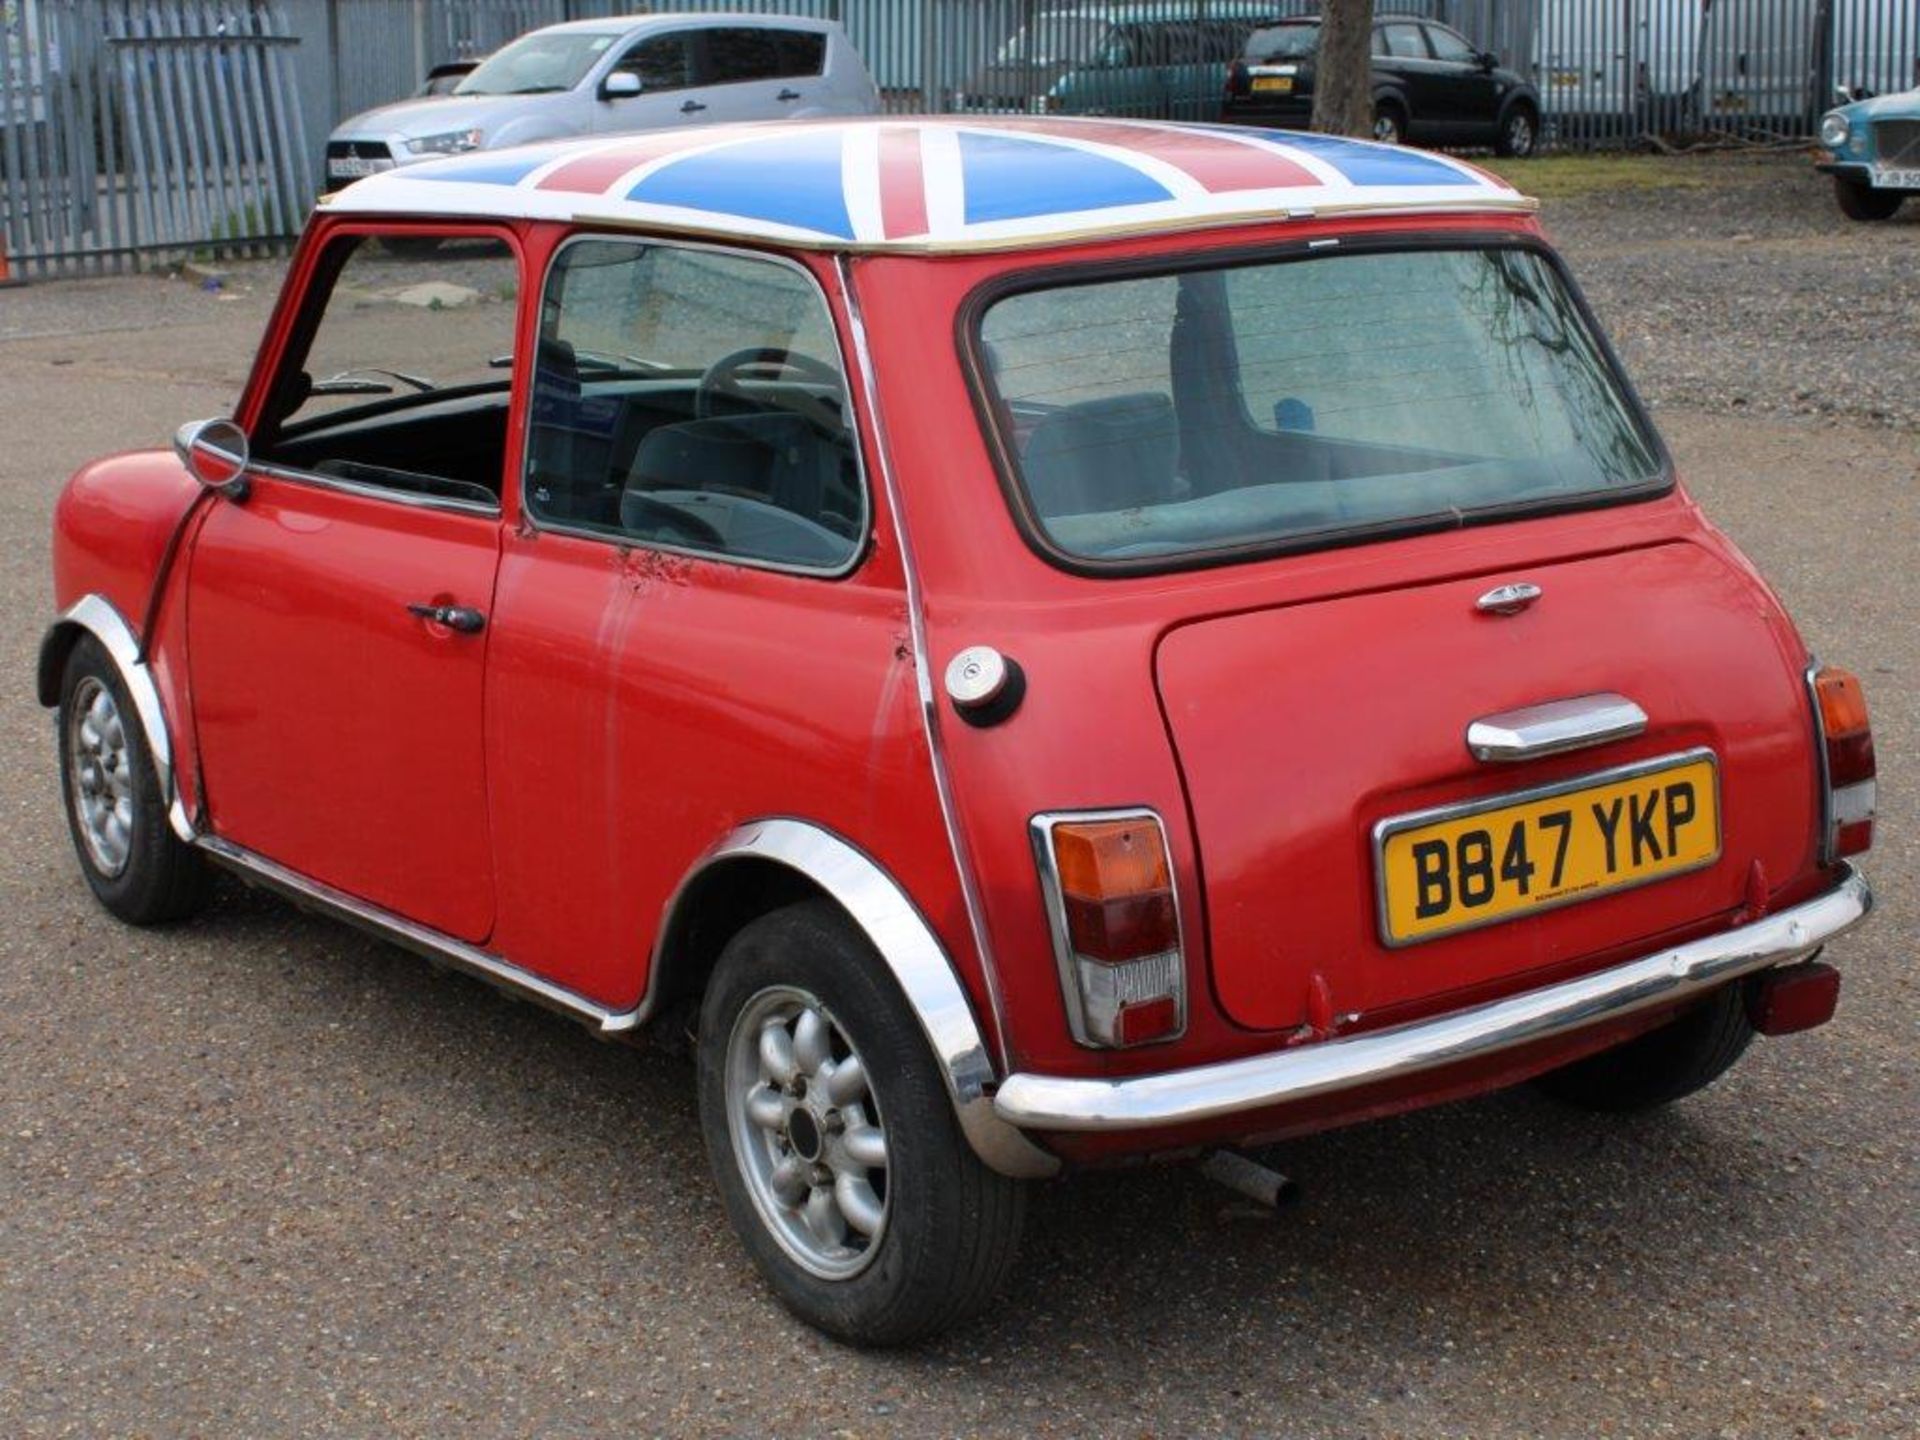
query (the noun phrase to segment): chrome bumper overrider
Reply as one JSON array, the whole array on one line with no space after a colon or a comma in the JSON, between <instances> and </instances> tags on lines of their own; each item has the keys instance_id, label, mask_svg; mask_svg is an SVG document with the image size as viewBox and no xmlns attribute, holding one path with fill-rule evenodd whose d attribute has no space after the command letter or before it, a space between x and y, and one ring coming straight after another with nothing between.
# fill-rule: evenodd
<instances>
[{"instance_id":1,"label":"chrome bumper overrider","mask_svg":"<svg viewBox=\"0 0 1920 1440\"><path fill-rule=\"evenodd\" d=\"M1647 1008L1686 999L1743 975L1804 959L1830 939L1856 925L1871 910L1872 893L1862 876L1849 869L1840 885L1817 898L1743 926L1649 955L1591 975L1424 1021L1223 1063L1118 1080L1052 1077L1025 1073L1012 1074L997 1090L994 1107L1004 1119L1023 1129L1064 1132L1122 1131L1193 1123L1384 1082L1483 1057L1522 1045L1571 1034Z\"/></svg>"}]
</instances>

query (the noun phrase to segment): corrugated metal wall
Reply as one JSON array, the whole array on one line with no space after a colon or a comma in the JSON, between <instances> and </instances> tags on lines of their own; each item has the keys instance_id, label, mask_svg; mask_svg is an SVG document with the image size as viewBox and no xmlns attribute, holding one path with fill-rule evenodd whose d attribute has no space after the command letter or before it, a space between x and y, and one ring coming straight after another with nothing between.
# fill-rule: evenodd
<instances>
[{"instance_id":1,"label":"corrugated metal wall","mask_svg":"<svg viewBox=\"0 0 1920 1440\"><path fill-rule=\"evenodd\" d=\"M410 95L433 63L485 54L522 32L551 22L647 10L644 0L0 0L0 232L15 266L31 272L121 265L145 256L270 243L295 233L318 183L324 136L347 115ZM1426 15L1450 24L1539 86L1550 140L1576 147L1618 145L1654 136L1806 137L1841 88L1881 93L1920 84L1920 0L1378 0L1378 10ZM663 0L658 9L792 13L841 20L873 71L889 111L1042 110L1064 82L1074 91L1066 109L1203 120L1216 117L1228 49L1254 21L1311 12L1313 0ZM1153 67L1102 64L1102 45L1116 23L1165 40L1182 58Z\"/></svg>"}]
</instances>

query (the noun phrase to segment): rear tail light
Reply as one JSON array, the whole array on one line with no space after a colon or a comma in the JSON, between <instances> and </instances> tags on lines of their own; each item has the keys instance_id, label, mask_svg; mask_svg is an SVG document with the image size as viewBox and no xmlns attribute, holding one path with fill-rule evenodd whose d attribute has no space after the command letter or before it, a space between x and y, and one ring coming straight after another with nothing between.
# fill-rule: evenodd
<instances>
[{"instance_id":1,"label":"rear tail light","mask_svg":"<svg viewBox=\"0 0 1920 1440\"><path fill-rule=\"evenodd\" d=\"M1033 821L1033 839L1070 1028L1079 1044L1116 1049L1175 1037L1184 1031L1186 1015L1185 970L1177 908L1164 830L1156 813L1136 811L1041 815Z\"/></svg>"},{"instance_id":2,"label":"rear tail light","mask_svg":"<svg viewBox=\"0 0 1920 1440\"><path fill-rule=\"evenodd\" d=\"M1242 60L1234 60L1228 68L1225 90L1226 96L1230 98L1244 91L1248 77L1247 64Z\"/></svg>"},{"instance_id":3,"label":"rear tail light","mask_svg":"<svg viewBox=\"0 0 1920 1440\"><path fill-rule=\"evenodd\" d=\"M1810 672L1809 681L1822 748L1824 834L1822 856L1827 862L1863 852L1871 848L1876 804L1876 765L1870 719L1864 693L1856 676L1842 668L1829 666Z\"/></svg>"}]
</instances>

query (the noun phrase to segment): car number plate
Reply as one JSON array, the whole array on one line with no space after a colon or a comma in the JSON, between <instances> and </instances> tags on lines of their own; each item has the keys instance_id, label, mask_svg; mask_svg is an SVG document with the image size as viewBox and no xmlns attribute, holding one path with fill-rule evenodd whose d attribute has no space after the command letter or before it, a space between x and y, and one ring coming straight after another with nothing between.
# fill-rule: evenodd
<instances>
[{"instance_id":1,"label":"car number plate","mask_svg":"<svg viewBox=\"0 0 1920 1440\"><path fill-rule=\"evenodd\" d=\"M340 157L327 160L328 175L333 178L362 178L392 167L392 161L358 157Z\"/></svg>"},{"instance_id":2,"label":"car number plate","mask_svg":"<svg viewBox=\"0 0 1920 1440\"><path fill-rule=\"evenodd\" d=\"M1522 916L1702 868L1718 859L1721 846L1717 763L1711 751L1701 749L1534 790L1387 819L1375 828L1379 917L1385 944L1398 947Z\"/></svg>"},{"instance_id":3,"label":"car number plate","mask_svg":"<svg viewBox=\"0 0 1920 1440\"><path fill-rule=\"evenodd\" d=\"M1913 189L1920 190L1920 168L1901 168L1877 166L1872 169L1872 182L1875 187L1897 189Z\"/></svg>"},{"instance_id":4,"label":"car number plate","mask_svg":"<svg viewBox=\"0 0 1920 1440\"><path fill-rule=\"evenodd\" d=\"M1292 92L1294 87L1294 79L1290 76L1258 76L1253 78L1251 88L1256 93L1288 94Z\"/></svg>"}]
</instances>

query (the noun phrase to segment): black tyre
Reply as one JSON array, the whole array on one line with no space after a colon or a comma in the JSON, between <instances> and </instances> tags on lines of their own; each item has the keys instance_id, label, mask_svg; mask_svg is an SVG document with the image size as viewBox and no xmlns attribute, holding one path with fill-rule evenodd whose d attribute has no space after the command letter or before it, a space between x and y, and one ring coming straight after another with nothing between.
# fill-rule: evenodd
<instances>
[{"instance_id":1,"label":"black tyre","mask_svg":"<svg viewBox=\"0 0 1920 1440\"><path fill-rule=\"evenodd\" d=\"M69 655L63 676L58 727L62 791L70 833L85 877L97 899L118 918L137 926L184 919L203 907L212 880L205 859L173 834L145 731L120 674L96 639L82 637Z\"/></svg>"},{"instance_id":2,"label":"black tyre","mask_svg":"<svg viewBox=\"0 0 1920 1440\"><path fill-rule=\"evenodd\" d=\"M1899 209L1905 196L1903 192L1878 189L1837 174L1834 178L1836 201L1843 214L1856 221L1883 221L1892 217Z\"/></svg>"},{"instance_id":3,"label":"black tyre","mask_svg":"<svg viewBox=\"0 0 1920 1440\"><path fill-rule=\"evenodd\" d=\"M1582 1109L1619 1113L1642 1111L1661 1107L1701 1090L1725 1073L1745 1052L1754 1034L1746 1013L1742 985L1727 986L1667 1024L1616 1047L1539 1077L1535 1083L1553 1098Z\"/></svg>"},{"instance_id":4,"label":"black tyre","mask_svg":"<svg viewBox=\"0 0 1920 1440\"><path fill-rule=\"evenodd\" d=\"M836 906L811 900L764 916L744 928L724 950L703 1001L697 1052L699 1110L712 1170L730 1218L760 1272L791 1311L828 1334L862 1345L907 1344L969 1319L983 1310L1012 1267L1024 1219L1025 1187L988 1169L967 1146L923 1032L881 960Z\"/></svg>"},{"instance_id":5,"label":"black tyre","mask_svg":"<svg viewBox=\"0 0 1920 1440\"><path fill-rule=\"evenodd\" d=\"M1539 120L1532 106L1524 103L1515 103L1501 119L1495 145L1496 153L1502 157L1529 158L1537 148L1539 137Z\"/></svg>"},{"instance_id":6,"label":"black tyre","mask_svg":"<svg viewBox=\"0 0 1920 1440\"><path fill-rule=\"evenodd\" d=\"M1397 102L1384 100L1375 105L1372 138L1382 143L1401 144L1406 142L1408 121L1406 113Z\"/></svg>"}]
</instances>

